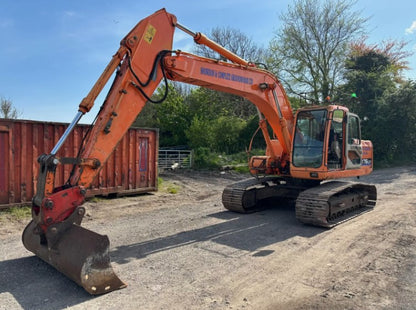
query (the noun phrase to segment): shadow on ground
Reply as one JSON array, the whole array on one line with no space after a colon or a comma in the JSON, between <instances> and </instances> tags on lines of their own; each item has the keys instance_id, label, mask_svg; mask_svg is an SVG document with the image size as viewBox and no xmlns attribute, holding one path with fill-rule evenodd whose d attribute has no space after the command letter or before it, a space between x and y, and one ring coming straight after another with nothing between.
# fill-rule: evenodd
<instances>
[{"instance_id":1,"label":"shadow on ground","mask_svg":"<svg viewBox=\"0 0 416 310\"><path fill-rule=\"evenodd\" d=\"M112 260L120 264L126 263L134 259L140 259L152 254L192 244L208 241L245 251L249 254L259 256L269 253L262 248L291 238L295 236L312 237L326 230L322 228L304 225L297 221L295 217L295 210L293 204L285 204L282 206L276 207L272 207L260 212L249 214L240 214L227 211L220 212L207 215L209 217L214 217L223 220L223 222L196 229L178 232L177 234L136 243L115 248L111 253ZM230 252L219 253L225 256ZM259 249L263 249L258 254Z\"/></svg>"},{"instance_id":2,"label":"shadow on ground","mask_svg":"<svg viewBox=\"0 0 416 310\"><path fill-rule=\"evenodd\" d=\"M78 286L73 282L57 271L52 267L35 256L20 258L0 262L0 294L5 293L11 294L10 299L15 299L8 301L12 304L6 304L2 301L1 309L15 309L17 302L22 309L64 309L73 305L79 304L92 298L84 289ZM7 299L7 294L2 296L2 300Z\"/></svg>"},{"instance_id":3,"label":"shadow on ground","mask_svg":"<svg viewBox=\"0 0 416 310\"><path fill-rule=\"evenodd\" d=\"M245 251L250 255L257 256L266 256L272 254L273 250L263 249L269 245L283 241L295 236L311 237L324 231L326 229L304 225L298 222L295 217L294 205L285 205L278 207L272 208L252 214L239 214L226 211L208 214L207 218L213 217L222 220L222 222L197 229L178 232L177 234L146 241L118 247L112 250L110 254L112 261L121 264L126 263L134 259L140 259L158 252L165 251L199 242L210 241L233 248ZM35 256L21 258L0 262L0 293L3 301L10 293L11 305L18 303L23 309L61 309L80 304L96 297L91 296L80 287L62 274Z\"/></svg>"}]
</instances>

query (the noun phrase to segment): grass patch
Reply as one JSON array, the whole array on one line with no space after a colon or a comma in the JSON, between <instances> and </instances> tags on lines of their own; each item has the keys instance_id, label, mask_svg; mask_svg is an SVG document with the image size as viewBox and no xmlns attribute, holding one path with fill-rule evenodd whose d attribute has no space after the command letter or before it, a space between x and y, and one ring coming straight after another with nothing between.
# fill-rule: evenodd
<instances>
[{"instance_id":1,"label":"grass patch","mask_svg":"<svg viewBox=\"0 0 416 310\"><path fill-rule=\"evenodd\" d=\"M24 206L20 207L13 207L3 210L0 211L0 218L5 218L13 220L21 220L32 217L31 216L31 207L29 206Z\"/></svg>"},{"instance_id":2,"label":"grass patch","mask_svg":"<svg viewBox=\"0 0 416 310\"><path fill-rule=\"evenodd\" d=\"M103 201L104 199L100 197L95 196L91 198L88 198L88 201L93 203L97 203Z\"/></svg>"},{"instance_id":3,"label":"grass patch","mask_svg":"<svg viewBox=\"0 0 416 310\"><path fill-rule=\"evenodd\" d=\"M158 187L159 191L163 192L167 192L171 194L176 194L179 192L180 188L179 186L171 182L167 181L166 181L160 177L158 177Z\"/></svg>"},{"instance_id":4,"label":"grass patch","mask_svg":"<svg viewBox=\"0 0 416 310\"><path fill-rule=\"evenodd\" d=\"M235 166L232 167L232 170L238 173L249 173L250 171L247 163L246 165L242 166L241 165Z\"/></svg>"},{"instance_id":5,"label":"grass patch","mask_svg":"<svg viewBox=\"0 0 416 310\"><path fill-rule=\"evenodd\" d=\"M166 188L168 189L166 189L168 193L173 194L177 194L179 190L179 188L175 185L171 185Z\"/></svg>"}]
</instances>

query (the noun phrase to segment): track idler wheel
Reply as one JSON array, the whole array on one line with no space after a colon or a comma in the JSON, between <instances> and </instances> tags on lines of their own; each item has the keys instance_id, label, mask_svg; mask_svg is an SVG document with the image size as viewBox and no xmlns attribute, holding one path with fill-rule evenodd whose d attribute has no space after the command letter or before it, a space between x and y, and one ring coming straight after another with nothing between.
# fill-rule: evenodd
<instances>
[{"instance_id":1,"label":"track idler wheel","mask_svg":"<svg viewBox=\"0 0 416 310\"><path fill-rule=\"evenodd\" d=\"M102 294L126 287L125 283L121 281L115 273L111 266L109 254L109 238L86 229L73 222L70 218L58 224L54 224L47 228L47 232L43 233L36 223L32 221L28 224L23 233L22 240L25 247L47 263L51 265L81 286L89 293L95 295ZM86 211L83 207L79 207L78 214Z\"/></svg>"}]
</instances>

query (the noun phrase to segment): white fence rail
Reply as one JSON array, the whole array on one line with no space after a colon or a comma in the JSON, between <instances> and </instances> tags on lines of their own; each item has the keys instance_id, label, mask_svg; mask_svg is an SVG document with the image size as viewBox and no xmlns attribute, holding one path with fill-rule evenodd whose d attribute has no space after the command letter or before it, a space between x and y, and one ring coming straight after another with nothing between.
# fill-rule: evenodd
<instances>
[{"instance_id":1,"label":"white fence rail","mask_svg":"<svg viewBox=\"0 0 416 310\"><path fill-rule=\"evenodd\" d=\"M191 150L186 150L164 149L159 149L159 158L158 162L159 170L167 170L171 169L171 170L179 168L191 168L193 161L193 154Z\"/></svg>"}]
</instances>

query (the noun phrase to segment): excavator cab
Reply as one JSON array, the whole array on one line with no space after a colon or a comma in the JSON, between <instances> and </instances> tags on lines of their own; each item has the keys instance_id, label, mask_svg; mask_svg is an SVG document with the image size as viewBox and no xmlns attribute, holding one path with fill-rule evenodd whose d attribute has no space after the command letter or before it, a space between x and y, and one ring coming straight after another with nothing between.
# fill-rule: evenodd
<instances>
[{"instance_id":1,"label":"excavator cab","mask_svg":"<svg viewBox=\"0 0 416 310\"><path fill-rule=\"evenodd\" d=\"M350 112L346 107L331 105L326 107L316 107L301 109L296 114L292 152L291 170L292 176L301 178L321 180L362 175L367 174L372 170L373 155L371 141L361 140L360 120L358 116Z\"/></svg>"}]
</instances>

